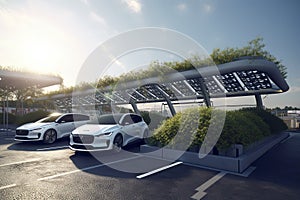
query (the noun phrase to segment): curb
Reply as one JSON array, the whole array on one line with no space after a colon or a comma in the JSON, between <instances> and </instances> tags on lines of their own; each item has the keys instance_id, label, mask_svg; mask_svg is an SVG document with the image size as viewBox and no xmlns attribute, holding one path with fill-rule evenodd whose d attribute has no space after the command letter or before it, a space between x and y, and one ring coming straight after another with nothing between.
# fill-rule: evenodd
<instances>
[{"instance_id":1,"label":"curb","mask_svg":"<svg viewBox=\"0 0 300 200\"><path fill-rule=\"evenodd\" d=\"M199 158L199 154L192 152L185 152L178 150L157 147L145 145L141 145L140 152L148 155L153 157L165 159L172 160L172 159L181 161L202 167L215 168L215 169L228 171L236 173L243 173L252 163L263 155L269 150L277 144L290 136L288 132L284 132L266 142L260 145L255 149L236 158L223 156L213 155L208 155L203 158Z\"/></svg>"}]
</instances>

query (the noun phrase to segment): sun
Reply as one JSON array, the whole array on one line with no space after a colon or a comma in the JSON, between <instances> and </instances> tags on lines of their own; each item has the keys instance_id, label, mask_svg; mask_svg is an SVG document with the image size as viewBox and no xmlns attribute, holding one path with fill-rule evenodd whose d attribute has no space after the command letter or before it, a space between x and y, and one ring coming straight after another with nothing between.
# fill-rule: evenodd
<instances>
[{"instance_id":1,"label":"sun","mask_svg":"<svg viewBox=\"0 0 300 200\"><path fill-rule=\"evenodd\" d=\"M23 60L29 70L48 73L51 69L51 65L52 65L54 60L57 59L57 51L55 47L55 43L51 42L51 39L47 40L47 38L39 37L37 38L30 38L24 39L22 47L22 54Z\"/></svg>"},{"instance_id":2,"label":"sun","mask_svg":"<svg viewBox=\"0 0 300 200\"><path fill-rule=\"evenodd\" d=\"M29 47L28 50L29 50L27 53L29 58L33 61L39 64L45 64L45 62L49 59L50 59L52 53L53 53L51 45L46 42L42 41L36 41L38 42L33 42L27 46Z\"/></svg>"}]
</instances>

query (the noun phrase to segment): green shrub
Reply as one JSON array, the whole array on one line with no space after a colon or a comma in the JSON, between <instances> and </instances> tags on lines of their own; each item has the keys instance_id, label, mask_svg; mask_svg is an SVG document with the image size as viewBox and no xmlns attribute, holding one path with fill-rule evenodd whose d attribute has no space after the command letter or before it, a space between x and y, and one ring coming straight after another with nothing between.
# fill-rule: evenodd
<instances>
[{"instance_id":1,"label":"green shrub","mask_svg":"<svg viewBox=\"0 0 300 200\"><path fill-rule=\"evenodd\" d=\"M170 147L177 148L185 148L191 145L201 144L206 134L209 124L212 109L208 108L202 108L196 109L192 109L188 109L183 112L177 114L173 117L169 119L164 121L162 125L157 129L154 132L152 139L150 139L150 144L154 145L158 144L164 146L169 144Z\"/></svg>"},{"instance_id":2,"label":"green shrub","mask_svg":"<svg viewBox=\"0 0 300 200\"><path fill-rule=\"evenodd\" d=\"M265 123L269 125L271 133L274 134L281 132L289 128L287 126L283 121L283 120L272 114L271 113L271 112L265 110L254 108L245 108L247 109L243 109L243 111L246 111L254 113L262 118L262 119Z\"/></svg>"},{"instance_id":3,"label":"green shrub","mask_svg":"<svg viewBox=\"0 0 300 200\"><path fill-rule=\"evenodd\" d=\"M197 109L188 109L180 113L178 113L173 117L163 122L161 126L154 130L154 135L149 139L150 145L165 146L167 145L172 148L183 149L189 147L200 146L203 142L206 136L208 130L210 127L210 135L217 131L222 124L221 119L223 111L218 110L211 108L205 108L201 107ZM241 109L243 110L230 111L226 113L226 117L222 132L216 146L219 150L228 148L233 144L241 144L247 146L265 137L283 130L287 128L281 120L267 112L268 111L253 109ZM211 112L215 112L213 116ZM218 138L218 135L214 136ZM208 137L214 137L213 135Z\"/></svg>"},{"instance_id":4,"label":"green shrub","mask_svg":"<svg viewBox=\"0 0 300 200\"><path fill-rule=\"evenodd\" d=\"M149 140L150 144L158 146L164 146L168 144L169 144L172 139L177 133L179 129L180 123L180 121L182 113L179 113L175 115L175 116L164 121L163 121L162 125L155 129L154 135Z\"/></svg>"},{"instance_id":5,"label":"green shrub","mask_svg":"<svg viewBox=\"0 0 300 200\"><path fill-rule=\"evenodd\" d=\"M16 122L17 125L21 125L27 123L34 122L47 116L50 114L48 111L39 110L37 111L26 114L22 116L18 116Z\"/></svg>"},{"instance_id":6,"label":"green shrub","mask_svg":"<svg viewBox=\"0 0 300 200\"><path fill-rule=\"evenodd\" d=\"M15 124L16 118L16 116L10 113L8 113L8 124ZM3 124L3 113L0 113L0 124Z\"/></svg>"},{"instance_id":7,"label":"green shrub","mask_svg":"<svg viewBox=\"0 0 300 200\"><path fill-rule=\"evenodd\" d=\"M147 124L150 130L153 130L159 127L166 118L166 117L161 114L161 113L153 111L147 112L149 111L141 111L141 116L142 116L144 120Z\"/></svg>"},{"instance_id":8,"label":"green shrub","mask_svg":"<svg viewBox=\"0 0 300 200\"><path fill-rule=\"evenodd\" d=\"M229 147L233 144L242 144L245 146L252 144L252 143L261 139L266 136L270 135L269 126L258 116L253 113L249 112L245 112L240 110L236 111L231 111L227 112L226 117L225 123L223 128L222 133L216 145L218 149L225 149Z\"/></svg>"}]
</instances>

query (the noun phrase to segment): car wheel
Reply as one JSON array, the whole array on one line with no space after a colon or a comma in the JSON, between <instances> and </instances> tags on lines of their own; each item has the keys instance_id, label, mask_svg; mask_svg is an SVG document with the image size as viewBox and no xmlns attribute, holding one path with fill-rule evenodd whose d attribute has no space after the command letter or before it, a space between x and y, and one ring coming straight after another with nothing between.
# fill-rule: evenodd
<instances>
[{"instance_id":1,"label":"car wheel","mask_svg":"<svg viewBox=\"0 0 300 200\"><path fill-rule=\"evenodd\" d=\"M118 135L114 138L113 145L113 151L116 152L120 152L122 149L123 143L123 139L121 135L120 134Z\"/></svg>"},{"instance_id":2,"label":"car wheel","mask_svg":"<svg viewBox=\"0 0 300 200\"><path fill-rule=\"evenodd\" d=\"M44 132L43 143L50 144L54 143L56 140L57 135L55 130L51 129L49 131L48 129L45 133Z\"/></svg>"}]
</instances>

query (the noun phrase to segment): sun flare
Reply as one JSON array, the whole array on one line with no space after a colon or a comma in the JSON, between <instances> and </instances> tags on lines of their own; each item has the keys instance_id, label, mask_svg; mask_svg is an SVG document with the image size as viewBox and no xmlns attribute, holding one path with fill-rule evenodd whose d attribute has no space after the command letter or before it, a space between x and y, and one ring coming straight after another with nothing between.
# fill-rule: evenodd
<instances>
[{"instance_id":1,"label":"sun flare","mask_svg":"<svg viewBox=\"0 0 300 200\"><path fill-rule=\"evenodd\" d=\"M54 43L50 42L52 41L45 38L28 38L30 39L25 39L23 44L22 47L22 51L23 59L26 63L28 69L40 72L51 72L51 66L57 57L58 56L57 54L58 50L56 50Z\"/></svg>"}]
</instances>

